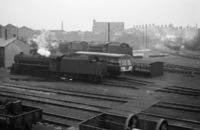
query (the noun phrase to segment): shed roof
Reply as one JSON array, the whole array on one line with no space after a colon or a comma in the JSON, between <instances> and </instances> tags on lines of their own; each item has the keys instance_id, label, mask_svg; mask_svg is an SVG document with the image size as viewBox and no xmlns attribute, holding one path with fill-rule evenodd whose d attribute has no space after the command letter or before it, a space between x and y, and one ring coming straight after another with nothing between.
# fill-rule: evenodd
<instances>
[{"instance_id":1,"label":"shed roof","mask_svg":"<svg viewBox=\"0 0 200 130\"><path fill-rule=\"evenodd\" d=\"M101 56L109 57L113 57L117 58L127 56L124 54L120 54L108 53L94 52L78 51L76 51L75 54L88 55Z\"/></svg>"},{"instance_id":2,"label":"shed roof","mask_svg":"<svg viewBox=\"0 0 200 130\"><path fill-rule=\"evenodd\" d=\"M2 38L0 40L0 47L4 47L8 45L17 39L18 38L11 38L6 40Z\"/></svg>"}]
</instances>

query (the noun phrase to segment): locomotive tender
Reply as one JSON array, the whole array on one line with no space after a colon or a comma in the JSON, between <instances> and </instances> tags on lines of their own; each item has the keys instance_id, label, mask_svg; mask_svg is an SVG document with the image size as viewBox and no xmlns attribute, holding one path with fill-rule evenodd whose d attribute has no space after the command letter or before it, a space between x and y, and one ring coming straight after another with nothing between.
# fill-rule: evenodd
<instances>
[{"instance_id":1,"label":"locomotive tender","mask_svg":"<svg viewBox=\"0 0 200 130\"><path fill-rule=\"evenodd\" d=\"M45 76L50 77L48 76L57 77L61 77L77 79L87 79L95 81L99 81L101 79L106 75L107 71L107 67L105 63L98 61L98 57L90 56L75 56L55 55L51 55L50 57L46 57L38 55L39 54L33 55L25 55L21 53L14 56L14 63L11 67L11 73L18 74L24 74L41 76Z\"/></svg>"}]
</instances>

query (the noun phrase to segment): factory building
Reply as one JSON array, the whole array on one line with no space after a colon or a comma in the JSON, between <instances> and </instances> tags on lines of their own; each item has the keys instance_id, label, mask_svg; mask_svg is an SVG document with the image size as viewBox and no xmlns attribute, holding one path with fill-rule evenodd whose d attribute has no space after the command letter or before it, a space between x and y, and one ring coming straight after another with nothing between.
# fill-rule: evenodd
<instances>
[{"instance_id":1,"label":"factory building","mask_svg":"<svg viewBox=\"0 0 200 130\"><path fill-rule=\"evenodd\" d=\"M19 52L23 52L25 54L29 54L30 52L30 46L24 42L20 40L17 38L11 38L7 39L3 38L0 38L0 68L7 68L11 66L14 61L14 57L15 55L21 53Z\"/></svg>"},{"instance_id":2,"label":"factory building","mask_svg":"<svg viewBox=\"0 0 200 130\"><path fill-rule=\"evenodd\" d=\"M15 25L9 24L5 26L4 29L6 31L1 32L4 33L4 36L6 32L8 34L6 34L8 39L11 38L17 37L18 30L17 27L13 26Z\"/></svg>"},{"instance_id":3,"label":"factory building","mask_svg":"<svg viewBox=\"0 0 200 130\"><path fill-rule=\"evenodd\" d=\"M20 27L18 30L18 37L21 38L25 39L32 38L35 33L35 31L30 28L23 26L24 27Z\"/></svg>"},{"instance_id":4,"label":"factory building","mask_svg":"<svg viewBox=\"0 0 200 130\"><path fill-rule=\"evenodd\" d=\"M93 24L92 31L95 33L103 33L108 31L108 23L110 23L110 31L114 33L117 32L125 30L124 29L124 22L96 22L96 20L93 20Z\"/></svg>"}]
</instances>

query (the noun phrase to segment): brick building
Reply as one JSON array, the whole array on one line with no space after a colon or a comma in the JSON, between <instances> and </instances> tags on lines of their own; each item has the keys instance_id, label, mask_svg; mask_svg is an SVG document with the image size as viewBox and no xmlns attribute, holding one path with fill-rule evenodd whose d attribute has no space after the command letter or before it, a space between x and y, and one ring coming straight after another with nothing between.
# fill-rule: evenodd
<instances>
[{"instance_id":1,"label":"brick building","mask_svg":"<svg viewBox=\"0 0 200 130\"><path fill-rule=\"evenodd\" d=\"M92 31L96 33L101 33L109 31L108 30L108 23L110 23L110 31L114 33L117 32L125 30L124 29L124 22L96 22L96 20L93 20L93 24Z\"/></svg>"},{"instance_id":2,"label":"brick building","mask_svg":"<svg viewBox=\"0 0 200 130\"><path fill-rule=\"evenodd\" d=\"M32 38L35 33L36 32L32 29L24 26L22 28L21 26L18 30L18 37L21 38L25 39Z\"/></svg>"}]
</instances>

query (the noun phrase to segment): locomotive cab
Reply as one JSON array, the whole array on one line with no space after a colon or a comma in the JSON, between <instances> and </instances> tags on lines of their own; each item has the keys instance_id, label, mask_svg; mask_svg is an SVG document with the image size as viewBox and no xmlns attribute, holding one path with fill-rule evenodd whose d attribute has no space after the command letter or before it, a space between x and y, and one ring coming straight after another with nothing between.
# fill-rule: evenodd
<instances>
[{"instance_id":1,"label":"locomotive cab","mask_svg":"<svg viewBox=\"0 0 200 130\"><path fill-rule=\"evenodd\" d=\"M60 65L61 59L66 55L51 55L49 58L49 70L52 72L59 72Z\"/></svg>"}]
</instances>

